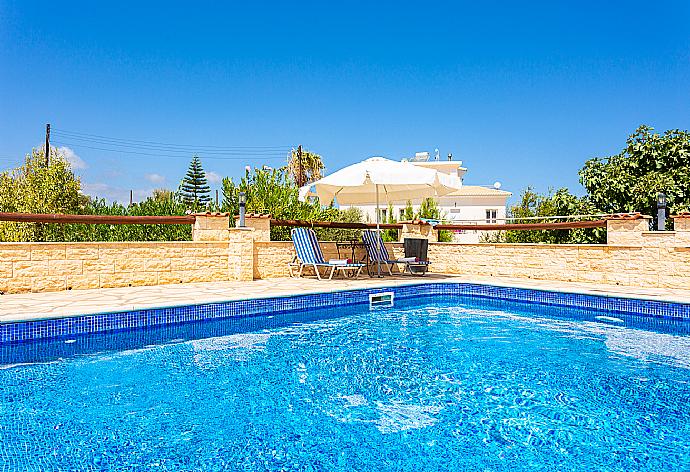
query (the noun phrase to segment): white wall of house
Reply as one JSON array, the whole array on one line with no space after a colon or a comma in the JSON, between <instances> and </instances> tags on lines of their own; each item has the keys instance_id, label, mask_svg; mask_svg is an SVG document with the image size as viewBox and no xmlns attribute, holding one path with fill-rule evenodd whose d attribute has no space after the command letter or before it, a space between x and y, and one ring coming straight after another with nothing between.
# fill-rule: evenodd
<instances>
[{"instance_id":1,"label":"white wall of house","mask_svg":"<svg viewBox=\"0 0 690 472\"><path fill-rule=\"evenodd\" d=\"M505 223L506 211L506 197L478 197L438 198L439 206L444 222L462 224L495 224L500 225ZM478 243L485 231L460 231L453 233L453 242ZM355 205L362 210L364 221L374 223L376 222L376 204L368 205ZM392 205L393 213L395 221L401 221L407 202L397 202ZM387 222L389 207L382 199L380 206L383 214L381 222ZM415 212L419 210L421 201L412 201L412 205ZM345 209L351 206L340 206Z\"/></svg>"},{"instance_id":2,"label":"white wall of house","mask_svg":"<svg viewBox=\"0 0 690 472\"><path fill-rule=\"evenodd\" d=\"M439 207L443 215L444 220L448 220L449 223L466 224L495 224L500 225L505 224L507 196L498 196L494 197L464 197L456 199L446 198L441 197L439 200ZM463 231L453 232L453 242L478 243L486 231Z\"/></svg>"}]
</instances>

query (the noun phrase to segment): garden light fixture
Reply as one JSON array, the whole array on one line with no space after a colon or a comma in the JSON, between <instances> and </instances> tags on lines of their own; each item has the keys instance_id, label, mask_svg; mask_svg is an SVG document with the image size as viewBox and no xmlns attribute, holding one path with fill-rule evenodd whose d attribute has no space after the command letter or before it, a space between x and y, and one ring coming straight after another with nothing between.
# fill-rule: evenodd
<instances>
[{"instance_id":1,"label":"garden light fixture","mask_svg":"<svg viewBox=\"0 0 690 472\"><path fill-rule=\"evenodd\" d=\"M660 231L664 231L665 227L666 213L667 201L666 194L660 191L657 196L657 229Z\"/></svg>"},{"instance_id":2,"label":"garden light fixture","mask_svg":"<svg viewBox=\"0 0 690 472\"><path fill-rule=\"evenodd\" d=\"M239 227L245 227L245 218L246 200L246 196L245 192L239 192Z\"/></svg>"}]
</instances>

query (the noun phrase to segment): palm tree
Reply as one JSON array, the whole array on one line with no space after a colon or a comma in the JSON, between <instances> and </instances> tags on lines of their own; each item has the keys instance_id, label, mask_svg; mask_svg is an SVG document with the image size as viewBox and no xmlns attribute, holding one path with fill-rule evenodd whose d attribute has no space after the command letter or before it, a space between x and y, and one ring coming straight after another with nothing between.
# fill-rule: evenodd
<instances>
[{"instance_id":1,"label":"palm tree","mask_svg":"<svg viewBox=\"0 0 690 472\"><path fill-rule=\"evenodd\" d=\"M321 178L324 167L321 156L315 153L307 151L302 151L301 147L292 151L288 164L288 172L298 187Z\"/></svg>"}]
</instances>

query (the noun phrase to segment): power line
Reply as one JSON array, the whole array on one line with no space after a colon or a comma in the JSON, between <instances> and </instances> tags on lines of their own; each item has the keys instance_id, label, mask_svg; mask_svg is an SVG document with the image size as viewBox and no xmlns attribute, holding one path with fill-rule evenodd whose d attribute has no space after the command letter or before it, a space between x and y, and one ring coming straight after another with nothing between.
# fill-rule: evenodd
<instances>
[{"instance_id":1,"label":"power line","mask_svg":"<svg viewBox=\"0 0 690 472\"><path fill-rule=\"evenodd\" d=\"M118 138L92 134L70 131L57 128L52 128L53 132L70 138L88 141L126 145L159 146L169 148L181 148L195 150L207 149L210 150L220 150L225 151L229 150L238 151L260 151L283 150L291 148L291 145L266 146L223 146L203 145L185 144L167 143L163 142Z\"/></svg>"},{"instance_id":2,"label":"power line","mask_svg":"<svg viewBox=\"0 0 690 472\"><path fill-rule=\"evenodd\" d=\"M82 144L72 144L61 142L53 142L58 146L65 146L75 148L81 147L89 149L117 153L166 158L175 158L188 159L191 154L195 154L204 159L227 160L248 160L252 159L271 160L285 160L287 156L276 156L276 152L261 154L256 154L234 153L234 155L230 153L224 153L221 155L207 155L207 153L197 153L182 151L185 155L175 154L165 154L126 150L128 148L122 149L118 149L95 147Z\"/></svg>"},{"instance_id":3,"label":"power line","mask_svg":"<svg viewBox=\"0 0 690 472\"><path fill-rule=\"evenodd\" d=\"M277 152L287 152L290 148L281 148L260 150L256 149L240 150L236 149L216 150L210 150L194 148L187 149L173 148L165 146L153 145L127 144L113 143L105 141L95 140L86 140L81 138L61 136L53 133L59 139L72 142L75 141L83 141L85 145L96 145L107 146L116 149L130 149L150 151L160 151L174 153L183 153L187 155L199 152L206 154L235 155L259 155L274 154ZM80 142L79 145L84 144Z\"/></svg>"}]
</instances>

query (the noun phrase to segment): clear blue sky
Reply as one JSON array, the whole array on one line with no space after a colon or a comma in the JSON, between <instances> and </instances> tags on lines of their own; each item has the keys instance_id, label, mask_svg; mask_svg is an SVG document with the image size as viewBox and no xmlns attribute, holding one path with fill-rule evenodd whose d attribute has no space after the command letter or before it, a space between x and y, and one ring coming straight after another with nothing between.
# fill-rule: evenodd
<instances>
[{"instance_id":1,"label":"clear blue sky","mask_svg":"<svg viewBox=\"0 0 690 472\"><path fill-rule=\"evenodd\" d=\"M203 160L204 168L219 175L239 176L245 165L280 165L284 149L300 144L322 155L330 172L374 154L397 159L418 151L439 149L443 157L450 151L469 168L466 183L489 184L497 180L516 194L529 184L539 189L564 186L581 193L576 172L587 158L619 152L629 134L642 122L658 129L690 128L690 1L653 2L603 2L307 2L33 2L0 0L0 167L17 164L25 152L42 143L45 122L60 130L126 139L236 148L246 146L276 147L244 156L240 151L228 155L236 160ZM121 199L132 188L140 195L156 187L175 187L187 168L189 158L154 157L97 150L108 146L56 134L54 141L70 147L84 163L78 171L88 192Z\"/></svg>"}]
</instances>

